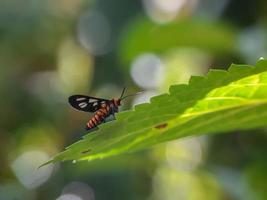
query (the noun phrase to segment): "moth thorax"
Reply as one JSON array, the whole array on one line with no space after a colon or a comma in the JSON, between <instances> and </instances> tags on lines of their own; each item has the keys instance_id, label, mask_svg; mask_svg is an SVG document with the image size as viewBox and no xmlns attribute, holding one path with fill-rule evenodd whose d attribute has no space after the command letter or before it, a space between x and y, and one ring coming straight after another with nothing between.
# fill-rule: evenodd
<instances>
[{"instance_id":1,"label":"moth thorax","mask_svg":"<svg viewBox=\"0 0 267 200\"><path fill-rule=\"evenodd\" d=\"M121 105L121 99L113 99L113 102L116 107Z\"/></svg>"}]
</instances>

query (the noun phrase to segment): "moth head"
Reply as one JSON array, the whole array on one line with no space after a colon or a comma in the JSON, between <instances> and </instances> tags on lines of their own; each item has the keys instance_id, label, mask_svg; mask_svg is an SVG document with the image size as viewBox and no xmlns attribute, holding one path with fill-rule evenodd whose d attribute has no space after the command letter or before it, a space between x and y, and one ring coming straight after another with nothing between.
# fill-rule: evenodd
<instances>
[{"instance_id":1,"label":"moth head","mask_svg":"<svg viewBox=\"0 0 267 200\"><path fill-rule=\"evenodd\" d=\"M116 107L121 105L121 99L120 98L118 99L113 99L113 102Z\"/></svg>"}]
</instances>

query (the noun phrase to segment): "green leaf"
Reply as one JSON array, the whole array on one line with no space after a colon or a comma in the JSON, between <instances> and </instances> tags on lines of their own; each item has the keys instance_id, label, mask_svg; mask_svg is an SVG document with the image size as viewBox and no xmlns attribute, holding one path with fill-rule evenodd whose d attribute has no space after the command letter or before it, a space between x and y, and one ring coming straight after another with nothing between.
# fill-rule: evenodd
<instances>
[{"instance_id":1,"label":"green leaf","mask_svg":"<svg viewBox=\"0 0 267 200\"><path fill-rule=\"evenodd\" d=\"M226 24L197 20L187 20L159 25L140 17L139 17L125 29L121 42L120 51L121 60L125 63L129 63L133 59L140 54L150 52L161 53L169 49L180 47L191 47L198 48L215 55L222 54L228 54L235 53L237 49L236 40L237 42L236 32L233 28Z\"/></svg>"},{"instance_id":2,"label":"green leaf","mask_svg":"<svg viewBox=\"0 0 267 200\"><path fill-rule=\"evenodd\" d=\"M259 60L255 67L246 65L232 65L228 71L220 70L210 70L206 77L191 77L188 85L174 85L170 87L169 94L164 94L151 98L150 103L142 104L135 106L134 110L123 112L116 115L117 120L100 125L99 130L85 135L83 139L66 148L66 150L54 157L50 162L69 160L92 160L134 151L148 147L155 144L183 137L226 132L238 130L245 130L254 128L265 127L267 123L267 60Z\"/></svg>"}]
</instances>

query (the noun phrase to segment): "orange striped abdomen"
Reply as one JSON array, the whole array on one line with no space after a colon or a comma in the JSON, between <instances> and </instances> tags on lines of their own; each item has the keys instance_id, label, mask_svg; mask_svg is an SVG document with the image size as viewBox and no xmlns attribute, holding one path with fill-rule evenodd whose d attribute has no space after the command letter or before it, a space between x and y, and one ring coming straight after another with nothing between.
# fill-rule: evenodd
<instances>
[{"instance_id":1,"label":"orange striped abdomen","mask_svg":"<svg viewBox=\"0 0 267 200\"><path fill-rule=\"evenodd\" d=\"M101 107L94 115L89 121L87 124L86 129L89 130L93 128L97 127L97 125L101 124L105 119L106 118L111 114L110 111L110 106L106 104L103 104Z\"/></svg>"}]
</instances>

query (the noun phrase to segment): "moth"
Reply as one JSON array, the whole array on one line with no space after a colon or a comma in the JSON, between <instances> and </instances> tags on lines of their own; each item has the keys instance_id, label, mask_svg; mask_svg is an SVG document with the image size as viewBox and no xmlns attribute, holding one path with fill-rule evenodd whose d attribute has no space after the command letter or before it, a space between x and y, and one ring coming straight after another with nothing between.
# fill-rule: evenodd
<instances>
[{"instance_id":1,"label":"moth","mask_svg":"<svg viewBox=\"0 0 267 200\"><path fill-rule=\"evenodd\" d=\"M80 111L86 112L90 112L94 113L93 117L91 117L86 125L85 130L90 130L96 127L100 124L107 121L106 120L107 118L112 115L113 115L115 119L115 113L119 113L119 106L121 106L121 101L126 98L135 95L139 94L138 93L129 95L123 97L126 88L123 88L121 95L119 98L107 99L98 98L90 96L82 95L74 95L70 96L68 100L71 106L76 109Z\"/></svg>"}]
</instances>

